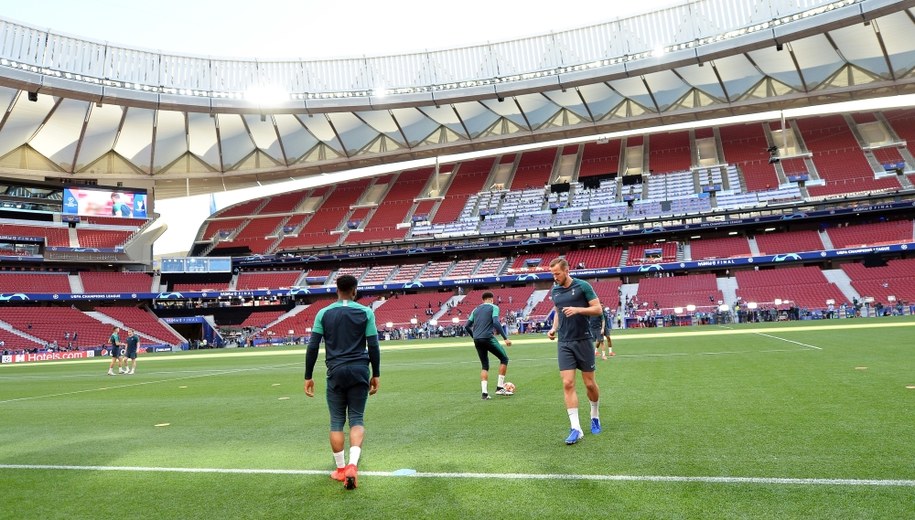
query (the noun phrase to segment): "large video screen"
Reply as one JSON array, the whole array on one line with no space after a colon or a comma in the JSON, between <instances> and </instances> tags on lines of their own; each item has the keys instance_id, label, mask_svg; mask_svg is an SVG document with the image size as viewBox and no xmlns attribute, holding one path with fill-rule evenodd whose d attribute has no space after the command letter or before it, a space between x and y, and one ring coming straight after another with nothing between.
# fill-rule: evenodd
<instances>
[{"instance_id":1,"label":"large video screen","mask_svg":"<svg viewBox=\"0 0 915 520\"><path fill-rule=\"evenodd\" d=\"M117 190L92 189L70 187L64 188L63 201L63 213L84 216L109 216L143 218L147 218L147 194L143 192L115 189Z\"/></svg>"}]
</instances>

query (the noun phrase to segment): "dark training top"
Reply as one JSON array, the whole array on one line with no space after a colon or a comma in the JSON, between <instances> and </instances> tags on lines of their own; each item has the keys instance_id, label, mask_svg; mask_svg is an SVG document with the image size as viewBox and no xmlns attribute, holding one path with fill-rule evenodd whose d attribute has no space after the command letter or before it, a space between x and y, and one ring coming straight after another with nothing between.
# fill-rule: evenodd
<instances>
[{"instance_id":1,"label":"dark training top","mask_svg":"<svg viewBox=\"0 0 915 520\"><path fill-rule=\"evenodd\" d=\"M503 339L507 339L507 334L503 327L499 321L499 309L496 305L487 302L480 305L472 311L468 319L465 329L474 339L487 339L495 337L493 331L497 330Z\"/></svg>"},{"instance_id":2,"label":"dark training top","mask_svg":"<svg viewBox=\"0 0 915 520\"><path fill-rule=\"evenodd\" d=\"M599 333L603 327L606 332L606 327L607 321L606 314L602 313L597 316L588 316L590 330Z\"/></svg>"},{"instance_id":3,"label":"dark training top","mask_svg":"<svg viewBox=\"0 0 915 520\"><path fill-rule=\"evenodd\" d=\"M380 351L374 313L370 308L350 300L340 300L320 310L316 316L313 329L306 351L305 379L312 379L313 372L318 356L318 350L322 337L325 343L325 362L329 372L338 366L354 363L371 363L373 377L380 377Z\"/></svg>"},{"instance_id":4,"label":"dark training top","mask_svg":"<svg viewBox=\"0 0 915 520\"><path fill-rule=\"evenodd\" d=\"M554 305L557 311L554 319L558 319L558 341L565 341L590 340L589 316L578 314L567 318L563 313L563 309L567 307L588 307L590 301L598 298L590 284L580 279L572 278L572 282L567 288L554 284L551 294Z\"/></svg>"}]
</instances>

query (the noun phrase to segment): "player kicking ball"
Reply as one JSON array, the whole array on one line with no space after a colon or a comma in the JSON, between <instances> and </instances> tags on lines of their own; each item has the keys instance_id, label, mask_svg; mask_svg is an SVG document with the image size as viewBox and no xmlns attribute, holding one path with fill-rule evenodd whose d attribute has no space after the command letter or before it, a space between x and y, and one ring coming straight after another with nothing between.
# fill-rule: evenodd
<instances>
[{"instance_id":1,"label":"player kicking ball","mask_svg":"<svg viewBox=\"0 0 915 520\"><path fill-rule=\"evenodd\" d=\"M472 311L468 319L465 329L473 338L475 347L482 366L481 377L482 400L489 400L488 386L489 352L499 359L500 363L496 391L496 395L505 396L513 395L513 391L506 386L505 380L509 359L505 351L494 336L494 331L498 331L509 348L512 343L508 338L504 327L499 320L499 308L493 303L494 295L490 292L483 292L482 297L482 303Z\"/></svg>"}]
</instances>

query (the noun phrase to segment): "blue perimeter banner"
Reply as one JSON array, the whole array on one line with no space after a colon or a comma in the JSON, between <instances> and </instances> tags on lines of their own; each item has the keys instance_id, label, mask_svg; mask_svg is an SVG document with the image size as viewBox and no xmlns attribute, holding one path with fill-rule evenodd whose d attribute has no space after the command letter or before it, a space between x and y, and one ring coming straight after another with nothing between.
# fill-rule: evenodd
<instances>
[{"instance_id":1,"label":"blue perimeter banner","mask_svg":"<svg viewBox=\"0 0 915 520\"><path fill-rule=\"evenodd\" d=\"M648 264L638 266L592 269L572 269L572 275L581 278L598 278L622 276L636 274L734 268L788 264L843 258L852 258L873 254L888 254L915 251L915 242L892 245L748 257ZM335 286L322 287L296 287L261 290L196 292L133 293L94 293L78 294L8 293L0 294L0 302L35 301L58 301L163 300L270 297L335 294ZM476 285L525 283L553 279L549 272L532 273L512 274L493 277L466 278L390 284L359 285L360 293Z\"/></svg>"}]
</instances>

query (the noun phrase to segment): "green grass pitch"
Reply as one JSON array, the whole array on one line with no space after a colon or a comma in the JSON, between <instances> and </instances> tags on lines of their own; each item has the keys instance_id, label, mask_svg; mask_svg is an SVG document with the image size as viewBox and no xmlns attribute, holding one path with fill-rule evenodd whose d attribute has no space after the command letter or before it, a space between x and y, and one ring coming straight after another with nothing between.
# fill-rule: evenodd
<instances>
[{"instance_id":1,"label":"green grass pitch","mask_svg":"<svg viewBox=\"0 0 915 520\"><path fill-rule=\"evenodd\" d=\"M333 464L329 448L323 357L316 372L316 399L303 396L303 347L145 355L133 376L106 377L107 359L0 367L0 488L5 492L0 518L586 518L915 518L915 388L915 318L884 318L766 325L708 326L614 332L615 357L598 363L603 433L569 447L563 443L568 427L553 343L542 336L515 336L507 379L517 385L516 396L479 400L479 363L468 339L382 343L381 391L369 400L358 490L348 492L328 477ZM579 380L582 423L588 423L587 400ZM413 476L394 476L398 470L416 470Z\"/></svg>"}]
</instances>

